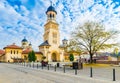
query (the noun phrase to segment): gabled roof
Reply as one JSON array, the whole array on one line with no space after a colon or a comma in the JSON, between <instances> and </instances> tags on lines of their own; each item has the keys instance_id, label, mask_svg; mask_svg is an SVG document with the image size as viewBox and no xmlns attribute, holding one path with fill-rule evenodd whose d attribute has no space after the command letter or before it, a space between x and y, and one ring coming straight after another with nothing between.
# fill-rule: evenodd
<instances>
[{"instance_id":1,"label":"gabled roof","mask_svg":"<svg viewBox=\"0 0 120 83\"><path fill-rule=\"evenodd\" d=\"M39 47L42 46L50 46L50 45L47 40L46 41L39 45Z\"/></svg>"},{"instance_id":2,"label":"gabled roof","mask_svg":"<svg viewBox=\"0 0 120 83\"><path fill-rule=\"evenodd\" d=\"M21 49L23 48L14 44L16 43L11 44L13 45L6 45L8 46L4 47L4 50L6 48L17 49Z\"/></svg>"},{"instance_id":3,"label":"gabled roof","mask_svg":"<svg viewBox=\"0 0 120 83\"><path fill-rule=\"evenodd\" d=\"M0 49L0 55L6 54L4 53L6 52Z\"/></svg>"}]
</instances>

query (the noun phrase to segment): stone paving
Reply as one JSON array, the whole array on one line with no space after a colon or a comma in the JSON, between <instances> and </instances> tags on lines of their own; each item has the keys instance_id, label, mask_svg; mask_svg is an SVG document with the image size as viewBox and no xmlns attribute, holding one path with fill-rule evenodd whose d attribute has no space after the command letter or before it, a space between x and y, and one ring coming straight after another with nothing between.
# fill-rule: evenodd
<instances>
[{"instance_id":1,"label":"stone paving","mask_svg":"<svg viewBox=\"0 0 120 83\"><path fill-rule=\"evenodd\" d=\"M112 70L114 67L98 68L93 68L93 78L90 78L90 68L85 68L82 70L78 70L77 75L75 75L75 70L74 70L71 68L67 67L65 73L63 72L63 68L58 68L57 67L56 72L54 67L50 67L48 71L48 68L46 67L45 66L42 70L42 68L43 67L39 66L38 70L36 65L35 64L33 69L32 65L30 69L30 67L25 67L22 65L14 64L0 63L0 83L120 83L120 67L115 67L116 71L116 81L112 81Z\"/></svg>"}]
</instances>

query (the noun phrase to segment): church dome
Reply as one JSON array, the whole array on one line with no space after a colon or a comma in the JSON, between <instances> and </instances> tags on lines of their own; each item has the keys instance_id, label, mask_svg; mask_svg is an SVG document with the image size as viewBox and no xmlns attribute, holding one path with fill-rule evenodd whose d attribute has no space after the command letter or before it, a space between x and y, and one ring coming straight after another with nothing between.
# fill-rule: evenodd
<instances>
[{"instance_id":1,"label":"church dome","mask_svg":"<svg viewBox=\"0 0 120 83\"><path fill-rule=\"evenodd\" d=\"M56 13L57 15L57 13L54 7L52 6L53 5L49 6L46 12L46 13L50 11L52 11Z\"/></svg>"},{"instance_id":2,"label":"church dome","mask_svg":"<svg viewBox=\"0 0 120 83\"><path fill-rule=\"evenodd\" d=\"M24 37L25 38L21 41L24 42L28 42L26 38Z\"/></svg>"}]
</instances>

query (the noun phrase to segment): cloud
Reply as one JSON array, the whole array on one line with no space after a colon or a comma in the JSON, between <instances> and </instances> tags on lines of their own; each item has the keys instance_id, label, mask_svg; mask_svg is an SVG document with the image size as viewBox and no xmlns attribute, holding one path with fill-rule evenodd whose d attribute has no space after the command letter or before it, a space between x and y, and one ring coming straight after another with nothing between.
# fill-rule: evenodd
<instances>
[{"instance_id":1,"label":"cloud","mask_svg":"<svg viewBox=\"0 0 120 83\"><path fill-rule=\"evenodd\" d=\"M1 35L0 39L2 39L1 43L0 44L0 48L2 48L5 46L14 42L16 42L17 45L21 45L21 41L25 35L29 42L31 42L35 50L38 50L38 45L40 45L43 41L44 25L46 22L47 18L45 13L47 9L50 5L50 0L7 0L1 0L0 3L0 35ZM56 19L59 25L61 40L65 38L69 39L71 35L70 35L72 30L73 31L79 24L83 24L85 22L89 20L92 21L96 21L101 22L106 25L105 26L107 30L113 29L118 30L120 31L120 27L119 29L120 23L120 5L119 1L109 0L66 0L53 0L53 5L55 8L57 12L57 19Z\"/></svg>"}]
</instances>

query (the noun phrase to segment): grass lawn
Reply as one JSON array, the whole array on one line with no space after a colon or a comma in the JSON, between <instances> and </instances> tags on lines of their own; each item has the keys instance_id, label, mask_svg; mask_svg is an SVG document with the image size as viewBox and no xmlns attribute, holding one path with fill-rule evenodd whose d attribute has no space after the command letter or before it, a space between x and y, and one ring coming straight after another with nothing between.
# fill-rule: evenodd
<instances>
[{"instance_id":1,"label":"grass lawn","mask_svg":"<svg viewBox=\"0 0 120 83\"><path fill-rule=\"evenodd\" d=\"M111 67L111 64L98 64L92 63L94 64L85 64L82 66L87 67Z\"/></svg>"}]
</instances>

